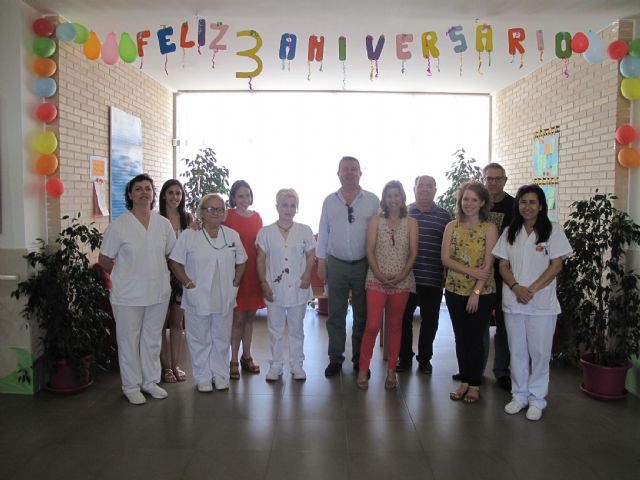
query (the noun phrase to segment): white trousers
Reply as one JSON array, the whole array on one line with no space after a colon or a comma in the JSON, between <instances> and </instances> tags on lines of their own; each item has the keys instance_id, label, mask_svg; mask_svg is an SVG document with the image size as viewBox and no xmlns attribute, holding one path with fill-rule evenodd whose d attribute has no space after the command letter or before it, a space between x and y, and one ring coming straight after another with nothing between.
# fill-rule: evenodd
<instances>
[{"instance_id":1,"label":"white trousers","mask_svg":"<svg viewBox=\"0 0 640 480\"><path fill-rule=\"evenodd\" d=\"M185 309L185 327L187 343L190 355L194 380L197 384L214 381L216 379L229 380L229 362L230 342L233 314L233 309L226 314L220 314L198 315L190 309Z\"/></svg>"},{"instance_id":2,"label":"white trousers","mask_svg":"<svg viewBox=\"0 0 640 480\"><path fill-rule=\"evenodd\" d=\"M546 397L548 392L549 376L549 365L557 315L546 315L548 316L505 313L505 323L511 355L511 361L510 365L512 385L512 397L523 406L533 405L543 410L547 406Z\"/></svg>"},{"instance_id":3,"label":"white trousers","mask_svg":"<svg viewBox=\"0 0 640 480\"><path fill-rule=\"evenodd\" d=\"M271 352L272 358L270 364L272 369L282 372L284 361L284 344L283 346L285 324L288 329L289 351L289 358L291 369L302 367L304 359L303 347L304 343L304 320L306 313L307 303L291 307L283 307L271 304L267 305L267 312L268 328L271 344Z\"/></svg>"},{"instance_id":4,"label":"white trousers","mask_svg":"<svg viewBox=\"0 0 640 480\"><path fill-rule=\"evenodd\" d=\"M116 323L116 334L122 389L125 394L147 388L160 381L161 370L160 357L162 329L166 317L169 300L161 303L147 306L128 306L112 304L112 309Z\"/></svg>"}]
</instances>

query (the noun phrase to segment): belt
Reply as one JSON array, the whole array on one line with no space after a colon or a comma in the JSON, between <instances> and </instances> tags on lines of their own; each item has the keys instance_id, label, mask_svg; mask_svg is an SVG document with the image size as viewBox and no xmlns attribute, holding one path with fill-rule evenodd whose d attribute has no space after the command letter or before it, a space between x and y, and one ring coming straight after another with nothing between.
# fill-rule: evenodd
<instances>
[{"instance_id":1,"label":"belt","mask_svg":"<svg viewBox=\"0 0 640 480\"><path fill-rule=\"evenodd\" d=\"M366 260L366 256L358 260L351 261L347 260L343 260L333 256L330 257L340 262L345 263L350 265L354 265L362 262Z\"/></svg>"}]
</instances>

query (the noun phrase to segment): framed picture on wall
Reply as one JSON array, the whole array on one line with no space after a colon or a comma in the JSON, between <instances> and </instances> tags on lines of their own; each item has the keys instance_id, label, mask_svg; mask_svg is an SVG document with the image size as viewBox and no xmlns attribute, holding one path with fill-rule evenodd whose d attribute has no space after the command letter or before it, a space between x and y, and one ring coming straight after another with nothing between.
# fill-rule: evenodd
<instances>
[{"instance_id":1,"label":"framed picture on wall","mask_svg":"<svg viewBox=\"0 0 640 480\"><path fill-rule=\"evenodd\" d=\"M111 220L114 220L127 211L124 196L127 182L135 176L143 172L143 155L142 124L141 119L114 107L110 107L110 204Z\"/></svg>"}]
</instances>

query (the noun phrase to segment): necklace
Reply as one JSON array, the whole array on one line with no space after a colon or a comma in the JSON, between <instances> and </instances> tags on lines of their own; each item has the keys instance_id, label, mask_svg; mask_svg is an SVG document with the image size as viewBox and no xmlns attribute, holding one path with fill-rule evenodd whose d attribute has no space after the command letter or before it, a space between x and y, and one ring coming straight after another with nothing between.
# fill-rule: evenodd
<instances>
[{"instance_id":1,"label":"necklace","mask_svg":"<svg viewBox=\"0 0 640 480\"><path fill-rule=\"evenodd\" d=\"M233 247L234 243L233 242L230 246L227 242L226 237L224 233L224 229L220 228L220 230L222 233L224 244L222 247L217 247L213 244L209 238L209 236L205 230L205 228L202 228L202 232L204 237L211 247L215 250L221 250L225 248L226 247Z\"/></svg>"},{"instance_id":2,"label":"necklace","mask_svg":"<svg viewBox=\"0 0 640 480\"><path fill-rule=\"evenodd\" d=\"M276 224L281 231L285 233L289 232L293 225L293 223L287 228L282 227L279 223L279 221L277 221Z\"/></svg>"}]
</instances>

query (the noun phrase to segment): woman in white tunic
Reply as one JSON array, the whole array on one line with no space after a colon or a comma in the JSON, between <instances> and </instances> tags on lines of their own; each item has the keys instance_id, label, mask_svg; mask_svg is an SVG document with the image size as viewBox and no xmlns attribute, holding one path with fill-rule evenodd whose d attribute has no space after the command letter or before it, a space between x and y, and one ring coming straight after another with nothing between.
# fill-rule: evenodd
<instances>
[{"instance_id":1,"label":"woman in white tunic","mask_svg":"<svg viewBox=\"0 0 640 480\"><path fill-rule=\"evenodd\" d=\"M161 367L159 357L160 353L162 329L166 315L171 291L166 258L175 242L175 234L168 220L152 210L155 202L155 191L152 178L145 174L140 174L128 182L125 192L125 200L128 211L120 216L107 227L100 250L99 263L113 277L110 299L116 324L116 334L123 393L131 404L144 404L146 400L142 392L150 394L153 398L162 399L167 397L167 392L156 384L160 381Z\"/></svg>"},{"instance_id":2,"label":"woman in white tunic","mask_svg":"<svg viewBox=\"0 0 640 480\"><path fill-rule=\"evenodd\" d=\"M538 185L525 185L519 189L515 198L516 210L511 224L502 234L492 253L500 259L500 273L504 281L502 302L511 356L512 399L505 407L505 413L515 414L528 406L526 418L533 421L539 420L546 405L549 379L549 363L557 315L561 310L556 294L556 277L562 268L562 259L571 254L572 250L561 226L548 220L548 209L544 192Z\"/></svg>"},{"instance_id":3,"label":"woman in white tunic","mask_svg":"<svg viewBox=\"0 0 640 480\"><path fill-rule=\"evenodd\" d=\"M303 351L304 337L303 325L308 301L313 297L310 286L312 269L315 257L315 242L311 227L292 221L298 209L298 195L294 189L280 189L276 196L276 207L279 217L275 223L261 229L256 239L257 253L257 269L262 291L267 304L269 331L272 357L269 370L266 376L267 381L276 381L282 376L284 363L283 340L285 324L288 328L290 372L295 380L306 380L306 374L303 368L304 355Z\"/></svg>"},{"instance_id":4,"label":"woman in white tunic","mask_svg":"<svg viewBox=\"0 0 640 480\"><path fill-rule=\"evenodd\" d=\"M175 275L184 287L182 305L185 312L186 335L195 380L199 392L212 392L214 383L216 390L225 390L229 388L229 358L230 338L233 314L238 287L246 266L247 256L237 232L222 225L226 213L224 200L217 194L208 194L203 197L198 208L198 215L202 222L202 229L183 231L170 255L170 266Z\"/></svg>"}]
</instances>

